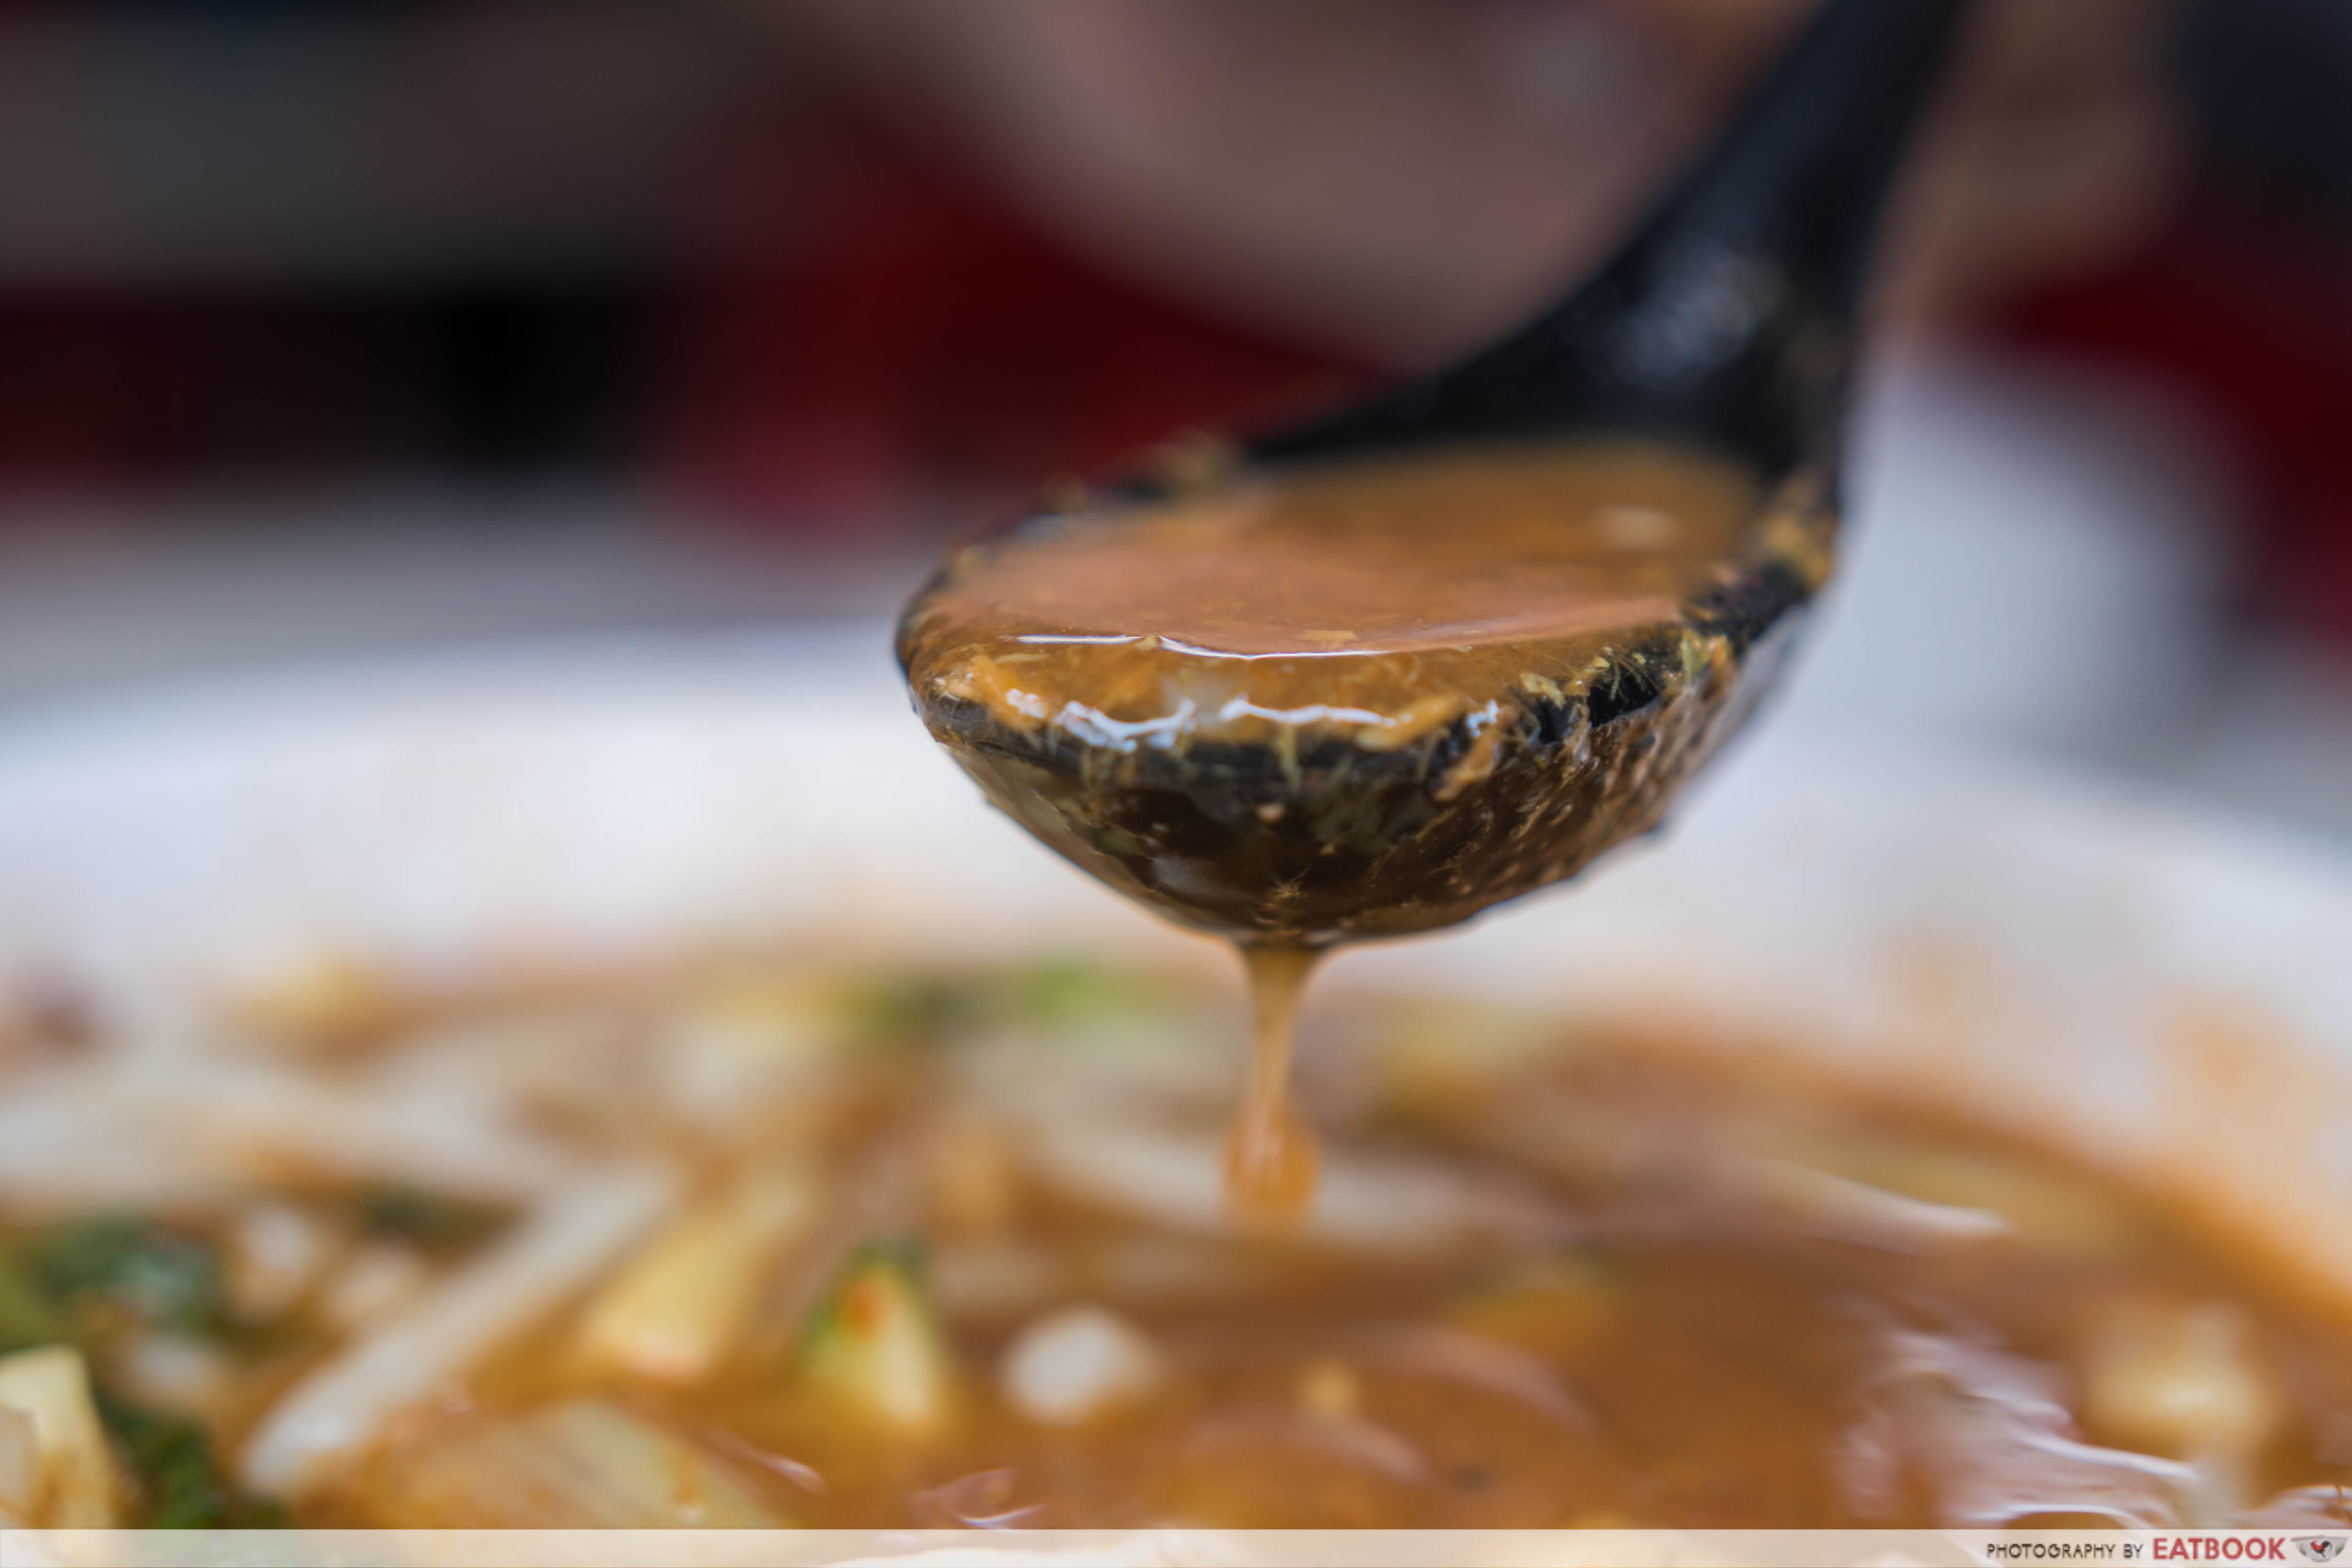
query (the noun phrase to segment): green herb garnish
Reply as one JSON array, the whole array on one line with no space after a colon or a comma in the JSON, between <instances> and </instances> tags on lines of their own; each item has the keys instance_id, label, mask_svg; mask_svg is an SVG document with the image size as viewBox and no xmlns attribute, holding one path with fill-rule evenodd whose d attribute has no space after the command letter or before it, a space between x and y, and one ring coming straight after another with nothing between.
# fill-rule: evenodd
<instances>
[{"instance_id":1,"label":"green herb garnish","mask_svg":"<svg viewBox=\"0 0 2352 1568\"><path fill-rule=\"evenodd\" d=\"M207 1243L138 1218L101 1215L58 1223L32 1235L16 1253L23 1279L57 1309L94 1299L108 1301L158 1327L197 1332L216 1331L226 1318L222 1268L217 1251Z\"/></svg>"},{"instance_id":2,"label":"green herb garnish","mask_svg":"<svg viewBox=\"0 0 2352 1568\"><path fill-rule=\"evenodd\" d=\"M504 1218L498 1209L473 1201L411 1187L394 1185L368 1189L358 1196L358 1216L362 1227L376 1234L398 1237L431 1253L459 1250L488 1237Z\"/></svg>"},{"instance_id":3,"label":"green herb garnish","mask_svg":"<svg viewBox=\"0 0 2352 1568\"><path fill-rule=\"evenodd\" d=\"M71 1340L71 1324L65 1312L34 1276L24 1257L12 1253L0 1256L0 1354Z\"/></svg>"},{"instance_id":4,"label":"green herb garnish","mask_svg":"<svg viewBox=\"0 0 2352 1568\"><path fill-rule=\"evenodd\" d=\"M210 1436L199 1424L184 1416L131 1405L100 1392L96 1401L100 1417L139 1481L146 1529L280 1528L285 1521L282 1509L274 1502L242 1493L226 1479L215 1457Z\"/></svg>"}]
</instances>

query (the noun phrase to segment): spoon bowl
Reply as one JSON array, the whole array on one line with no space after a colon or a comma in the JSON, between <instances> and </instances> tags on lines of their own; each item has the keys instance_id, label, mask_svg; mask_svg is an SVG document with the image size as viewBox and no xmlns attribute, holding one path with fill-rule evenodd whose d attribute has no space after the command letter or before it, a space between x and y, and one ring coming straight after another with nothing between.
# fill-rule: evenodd
<instances>
[{"instance_id":1,"label":"spoon bowl","mask_svg":"<svg viewBox=\"0 0 2352 1568\"><path fill-rule=\"evenodd\" d=\"M1834 558L1839 436L1870 237L1880 203L1963 0L1832 0L1713 153L1608 266L1529 326L1459 364L1303 426L1236 446L1191 443L1090 493L1065 497L953 555L901 620L898 651L919 713L992 800L1066 858L1179 921L1256 944L1301 946L1434 929L1575 873L1612 847L1657 826L1678 791L1769 692ZM1652 508L1611 508L1543 479L1548 464L1609 464L1631 453L1652 464L1737 476L1738 512L1698 558L1663 550L1602 569L1612 519L1654 512L1688 537L1688 521ZM1432 473L1528 475L1507 529ZM1565 615L1580 582L1642 586L1596 624L1540 624L1550 583ZM1381 601L1354 580L1370 572L1431 609L1427 627L1357 626ZM1512 612L1496 620L1437 612L1460 588ZM1189 576L1207 565L1234 580L1202 590Z\"/></svg>"}]
</instances>

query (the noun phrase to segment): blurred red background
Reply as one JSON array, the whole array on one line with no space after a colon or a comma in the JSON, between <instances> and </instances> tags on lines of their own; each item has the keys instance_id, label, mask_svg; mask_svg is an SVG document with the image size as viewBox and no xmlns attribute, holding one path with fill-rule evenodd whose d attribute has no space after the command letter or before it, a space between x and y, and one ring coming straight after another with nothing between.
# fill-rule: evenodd
<instances>
[{"instance_id":1,"label":"blurred red background","mask_svg":"<svg viewBox=\"0 0 2352 1568\"><path fill-rule=\"evenodd\" d=\"M116 498L132 523L142 497L292 486L594 483L652 498L662 525L845 545L928 539L1000 511L1045 478L1198 425L1266 418L1387 372L1394 348L1181 285L1070 222L971 120L985 101L888 58L924 54L925 7L905 3L879 39L779 9L128 3L0 4L0 531L60 494ZM2158 46L2146 89L2182 130L2158 200L2084 256L1912 308L1914 329L2125 369L2193 406L2239 471L2248 566L2236 595L2247 616L2352 637L2352 14L2331 0L2212 0L2139 9ZM1778 36L1749 21L1678 79L1712 114ZM1699 111L1656 132L1660 168L1705 129ZM1513 16L1612 15L1608 4L1530 4Z\"/></svg>"}]
</instances>

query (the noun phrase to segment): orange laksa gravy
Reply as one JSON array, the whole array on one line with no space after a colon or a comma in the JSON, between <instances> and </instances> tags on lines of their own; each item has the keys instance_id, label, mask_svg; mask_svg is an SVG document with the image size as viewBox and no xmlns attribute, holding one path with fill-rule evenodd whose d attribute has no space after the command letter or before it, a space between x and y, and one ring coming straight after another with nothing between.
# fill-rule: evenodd
<instances>
[{"instance_id":1,"label":"orange laksa gravy","mask_svg":"<svg viewBox=\"0 0 2352 1568\"><path fill-rule=\"evenodd\" d=\"M965 548L910 616L901 643L915 689L976 702L1009 729L1060 726L1093 742L1182 752L1201 743L1250 742L1292 752L1336 737L1370 752L1393 752L1461 719L1495 712L1510 692L1577 688L1590 679L1630 630L1664 624L1742 548L1761 500L1754 478L1729 461L1635 447L1475 450L1234 479L1148 506L1091 509L1034 521L1013 537Z\"/></svg>"},{"instance_id":2,"label":"orange laksa gravy","mask_svg":"<svg viewBox=\"0 0 2352 1568\"><path fill-rule=\"evenodd\" d=\"M2341 1531L2352 1351L2340 1306L2314 1302L2126 1183L1928 1110L1752 1069L1738 1044L1648 1039L1535 1013L1332 988L1301 1036L1297 1093L1324 1143L1318 1190L1278 1231L1233 1216L1220 1186L1238 1047L1232 996L1192 982L1065 962L962 971L811 959L728 963L667 979L419 1000L339 977L250 1001L173 1060L173 1123L206 1135L128 1143L123 1063L153 1072L153 1044L95 1031L68 1056L9 1053L0 1118L0 1436L57 1435L16 1455L0 1505L30 1522L395 1527L1804 1526L2117 1521ZM23 1114L58 1130L28 1158Z\"/></svg>"}]
</instances>

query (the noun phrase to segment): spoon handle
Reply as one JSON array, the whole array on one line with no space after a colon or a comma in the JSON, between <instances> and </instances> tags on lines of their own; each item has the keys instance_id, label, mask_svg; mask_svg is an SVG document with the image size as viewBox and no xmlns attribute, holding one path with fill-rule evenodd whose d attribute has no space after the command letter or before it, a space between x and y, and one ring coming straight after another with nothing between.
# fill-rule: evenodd
<instances>
[{"instance_id":1,"label":"spoon handle","mask_svg":"<svg viewBox=\"0 0 2352 1568\"><path fill-rule=\"evenodd\" d=\"M1671 307L1675 258L1699 249L1781 269L1814 296L1819 305L1839 321L1850 321L1858 306L1881 206L1914 124L1935 83L1955 24L1969 0L1830 0L1717 144L1604 274Z\"/></svg>"},{"instance_id":2,"label":"spoon handle","mask_svg":"<svg viewBox=\"0 0 2352 1568\"><path fill-rule=\"evenodd\" d=\"M1603 269L1530 325L1444 373L1393 390L1324 423L1259 446L1263 458L1333 457L1414 444L1613 431L1704 441L1776 476L1830 451L1840 421L1872 239L1887 187L1967 0L1829 0L1706 157Z\"/></svg>"}]
</instances>

